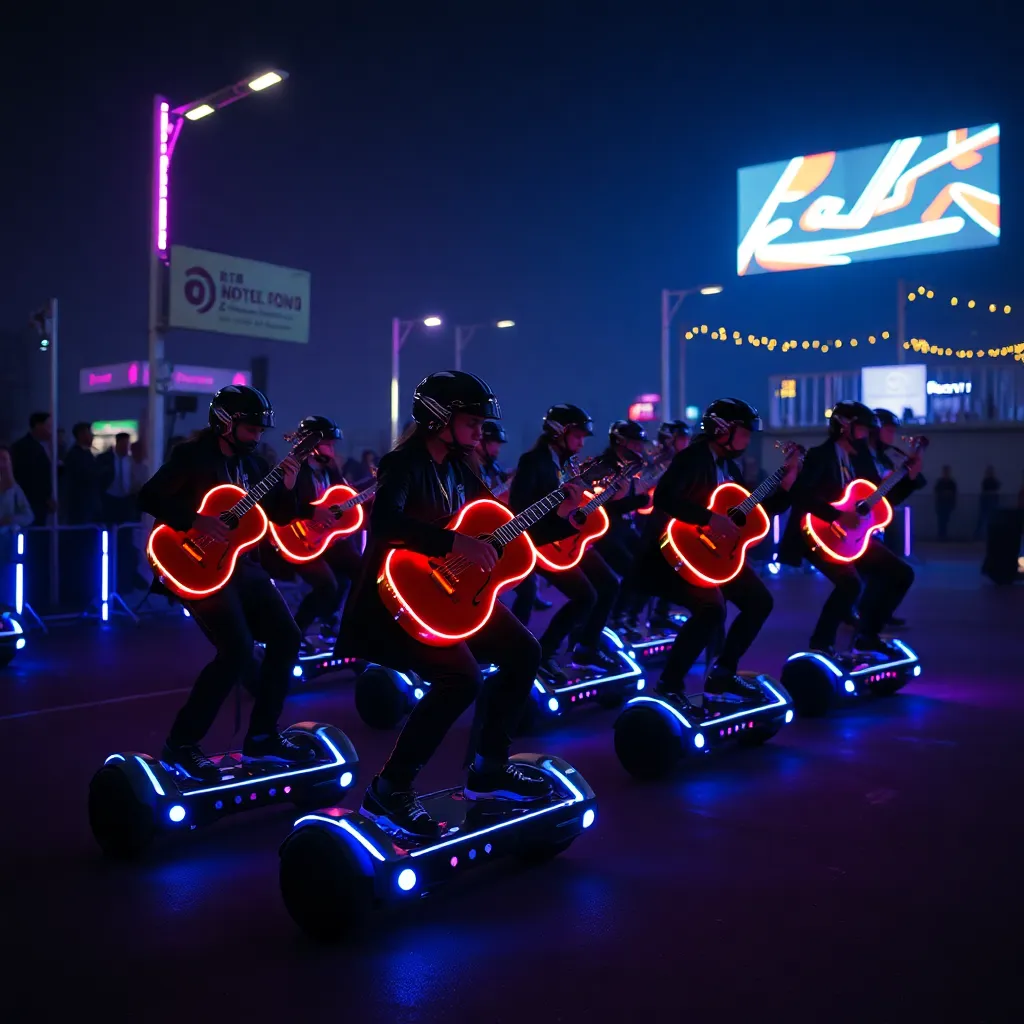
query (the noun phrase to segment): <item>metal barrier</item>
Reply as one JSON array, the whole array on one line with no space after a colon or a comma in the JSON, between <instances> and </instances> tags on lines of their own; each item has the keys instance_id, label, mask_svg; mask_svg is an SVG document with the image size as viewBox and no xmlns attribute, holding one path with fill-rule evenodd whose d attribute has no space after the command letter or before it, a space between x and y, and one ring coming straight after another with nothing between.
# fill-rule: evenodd
<instances>
[{"instance_id":1,"label":"metal barrier","mask_svg":"<svg viewBox=\"0 0 1024 1024\"><path fill-rule=\"evenodd\" d=\"M118 547L117 539L121 530L137 528L138 523L113 526L84 524L32 527L18 533L16 540L15 586L15 608L19 615L25 615L45 630L46 623L94 618L101 622L108 622L112 614L123 614L137 622L138 618L116 589ZM58 555L56 560L47 557L56 534ZM68 599L69 586L76 593ZM77 607L73 610L66 610L69 604ZM55 570L58 575L56 580L51 577Z\"/></svg>"}]
</instances>

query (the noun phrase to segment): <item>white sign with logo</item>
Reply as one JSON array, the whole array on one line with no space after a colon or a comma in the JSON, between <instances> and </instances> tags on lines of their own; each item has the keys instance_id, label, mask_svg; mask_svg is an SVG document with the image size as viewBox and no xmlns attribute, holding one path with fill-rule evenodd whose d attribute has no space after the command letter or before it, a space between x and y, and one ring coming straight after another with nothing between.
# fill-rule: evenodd
<instances>
[{"instance_id":1,"label":"white sign with logo","mask_svg":"<svg viewBox=\"0 0 1024 1024\"><path fill-rule=\"evenodd\" d=\"M181 246L171 246L169 322L172 327L300 343L308 343L311 276L308 272Z\"/></svg>"},{"instance_id":2,"label":"white sign with logo","mask_svg":"<svg viewBox=\"0 0 1024 1024\"><path fill-rule=\"evenodd\" d=\"M910 409L915 419L924 419L927 411L926 385L927 379L927 367L923 364L863 367L861 371L861 401L870 408L883 408L902 418L905 410Z\"/></svg>"}]
</instances>

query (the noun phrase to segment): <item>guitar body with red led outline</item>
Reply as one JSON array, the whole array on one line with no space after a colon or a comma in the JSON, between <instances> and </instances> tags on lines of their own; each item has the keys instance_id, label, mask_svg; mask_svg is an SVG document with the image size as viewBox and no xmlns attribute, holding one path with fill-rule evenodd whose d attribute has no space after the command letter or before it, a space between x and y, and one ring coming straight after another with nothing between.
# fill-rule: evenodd
<instances>
[{"instance_id":1,"label":"guitar body with red led outline","mask_svg":"<svg viewBox=\"0 0 1024 1024\"><path fill-rule=\"evenodd\" d=\"M376 483L359 493L345 483L331 486L317 501L311 503L313 507L326 506L332 509L336 520L334 524L324 525L312 519L299 519L283 527L271 522L269 528L275 545L286 560L294 564L300 564L312 561L321 556L337 538L349 536L362 528L365 521L365 514L362 506L372 498L376 489Z\"/></svg>"},{"instance_id":2,"label":"guitar body with red led outline","mask_svg":"<svg viewBox=\"0 0 1024 1024\"><path fill-rule=\"evenodd\" d=\"M735 539L727 540L711 534L709 528L671 519L661 536L660 547L663 555L673 569L689 583L700 588L718 587L735 579L743 568L748 548L758 543L768 535L772 523L761 505L778 485L787 470L785 464L759 485L752 493L740 484L730 481L718 485L712 494L707 506L711 513L729 517L739 529ZM792 443L779 444L786 459L795 452L803 453L803 447Z\"/></svg>"},{"instance_id":3,"label":"guitar body with red led outline","mask_svg":"<svg viewBox=\"0 0 1024 1024\"><path fill-rule=\"evenodd\" d=\"M802 529L813 552L818 552L829 561L836 563L849 563L857 561L866 551L873 535L885 529L893 519L893 508L885 497L908 474L904 466L893 471L877 486L870 481L858 478L848 484L841 499L830 504L840 512L854 511L860 518L858 525L851 529L844 528L837 522L830 523L808 513L803 518ZM915 453L929 445L926 437L912 438L911 453Z\"/></svg>"},{"instance_id":4,"label":"guitar body with red led outline","mask_svg":"<svg viewBox=\"0 0 1024 1024\"><path fill-rule=\"evenodd\" d=\"M182 533L164 524L157 525L148 538L146 554L155 575L165 587L178 597L187 600L198 600L218 592L229 582L239 557L258 543L267 533L269 519L259 503L283 477L283 462L279 464L247 492L234 484L222 484L208 490L196 514L219 518L230 531L227 541L216 541L194 527ZM289 455L300 460L312 451L323 437L318 433L303 434Z\"/></svg>"},{"instance_id":5,"label":"guitar body with red led outline","mask_svg":"<svg viewBox=\"0 0 1024 1024\"><path fill-rule=\"evenodd\" d=\"M489 571L450 555L444 558L431 557L405 549L392 549L386 557L377 580L380 595L386 608L409 635L427 645L442 647L454 645L478 632L488 621L501 591L522 581L533 571L536 563L535 548L525 532L520 532L501 547L501 556L493 569ZM488 538L513 522L514 516L507 506L488 497L466 504L448 528L471 537Z\"/></svg>"},{"instance_id":6,"label":"guitar body with red led outline","mask_svg":"<svg viewBox=\"0 0 1024 1024\"><path fill-rule=\"evenodd\" d=\"M607 481L600 487L595 487L594 492L584 492L578 509L573 515L576 522L575 532L568 537L536 547L537 559L541 567L554 572L566 571L579 565L589 546L607 533L610 527L610 519L603 505L614 499L617 490L635 471L635 462L630 461L614 478Z\"/></svg>"},{"instance_id":7,"label":"guitar body with red led outline","mask_svg":"<svg viewBox=\"0 0 1024 1024\"><path fill-rule=\"evenodd\" d=\"M482 629L490 618L500 593L522 581L534 570L537 562L536 549L526 531L565 500L568 482L516 515L494 498L482 498L465 505L447 528L491 543L501 555L493 570L487 571L452 553L440 559L399 547L388 552L377 576L377 586L383 603L398 624L413 638L429 646L449 647L467 639ZM602 461L595 458L587 468L572 463L574 480Z\"/></svg>"}]
</instances>

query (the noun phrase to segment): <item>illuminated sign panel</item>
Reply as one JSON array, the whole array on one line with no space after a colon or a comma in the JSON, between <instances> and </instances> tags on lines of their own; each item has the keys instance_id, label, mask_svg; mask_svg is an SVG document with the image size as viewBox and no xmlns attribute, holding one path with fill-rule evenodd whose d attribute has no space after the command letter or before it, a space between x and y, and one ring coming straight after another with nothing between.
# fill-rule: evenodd
<instances>
[{"instance_id":1,"label":"illuminated sign panel","mask_svg":"<svg viewBox=\"0 0 1024 1024\"><path fill-rule=\"evenodd\" d=\"M251 383L251 373L246 371L198 366L175 365L170 371L167 390L174 393L209 395L230 384L247 385ZM93 367L80 370L80 393L88 393L145 388L149 385L149 364L143 360L134 362Z\"/></svg>"},{"instance_id":2,"label":"illuminated sign panel","mask_svg":"<svg viewBox=\"0 0 1024 1024\"><path fill-rule=\"evenodd\" d=\"M861 368L861 401L872 409L879 408L885 409L902 418L906 409L911 409L914 419L923 419L926 415L926 393L927 367L923 364L905 364L903 365L867 367Z\"/></svg>"},{"instance_id":3,"label":"illuminated sign panel","mask_svg":"<svg viewBox=\"0 0 1024 1024\"><path fill-rule=\"evenodd\" d=\"M998 245L1000 237L999 153L1000 128L997 123L845 151L823 153L742 169L738 173L739 244L737 251L738 276L829 266Z\"/></svg>"}]
</instances>

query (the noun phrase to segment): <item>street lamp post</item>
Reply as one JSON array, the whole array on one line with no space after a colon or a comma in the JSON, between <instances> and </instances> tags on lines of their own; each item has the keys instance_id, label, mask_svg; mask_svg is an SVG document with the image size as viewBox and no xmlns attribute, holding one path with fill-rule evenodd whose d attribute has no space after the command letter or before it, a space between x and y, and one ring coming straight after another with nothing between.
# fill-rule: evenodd
<instances>
[{"instance_id":1,"label":"street lamp post","mask_svg":"<svg viewBox=\"0 0 1024 1024\"><path fill-rule=\"evenodd\" d=\"M165 277L169 260L169 194L170 166L175 146L185 120L197 121L246 97L280 83L288 77L285 71L273 70L243 80L196 101L172 109L168 100L162 96L154 97L149 273L147 437L152 467L156 469L162 463L164 454L164 403L163 398L165 309L166 299Z\"/></svg>"},{"instance_id":2,"label":"street lamp post","mask_svg":"<svg viewBox=\"0 0 1024 1024\"><path fill-rule=\"evenodd\" d=\"M661 300L661 389L662 419L671 420L670 347L670 333L672 321L686 297L693 294L712 295L721 293L723 289L721 285L707 285L683 290L663 289ZM681 415L685 415L686 390L685 339L681 343L679 359L679 398Z\"/></svg>"},{"instance_id":3,"label":"street lamp post","mask_svg":"<svg viewBox=\"0 0 1024 1024\"><path fill-rule=\"evenodd\" d=\"M393 447L397 442L399 434L400 365L400 352L412 329L418 324L428 328L440 327L443 321L437 316L429 316L421 319L404 321L399 318L392 318L392 365L390 395L391 443Z\"/></svg>"},{"instance_id":4,"label":"street lamp post","mask_svg":"<svg viewBox=\"0 0 1024 1024\"><path fill-rule=\"evenodd\" d=\"M455 330L455 361L454 368L459 371L462 367L462 353L469 343L476 331L482 328L494 327L498 329L507 329L515 326L515 321L506 319L484 324L476 324L468 326L456 325Z\"/></svg>"}]
</instances>

